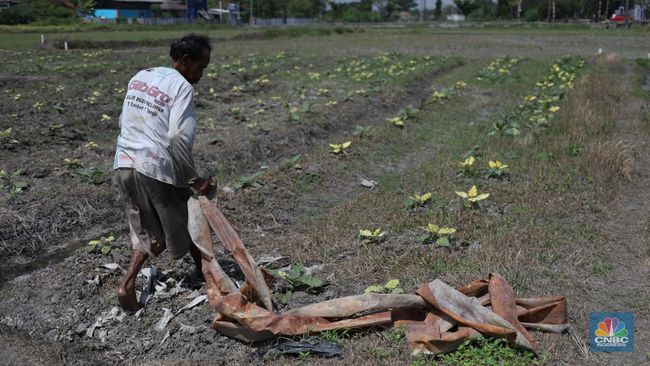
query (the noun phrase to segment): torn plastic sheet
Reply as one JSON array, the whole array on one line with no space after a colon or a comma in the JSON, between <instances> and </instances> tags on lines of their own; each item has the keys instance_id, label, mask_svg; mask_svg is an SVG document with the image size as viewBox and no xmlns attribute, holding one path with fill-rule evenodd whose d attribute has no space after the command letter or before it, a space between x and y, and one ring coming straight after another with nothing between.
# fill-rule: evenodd
<instances>
[{"instance_id":1,"label":"torn plastic sheet","mask_svg":"<svg viewBox=\"0 0 650 366\"><path fill-rule=\"evenodd\" d=\"M173 312L169 309L167 308L163 308L164 313L162 317L156 324L154 328L156 331L160 332L164 331L165 328L169 322L174 316Z\"/></svg>"},{"instance_id":2,"label":"torn plastic sheet","mask_svg":"<svg viewBox=\"0 0 650 366\"><path fill-rule=\"evenodd\" d=\"M436 280L419 288L416 292L439 311L456 323L456 327L443 329L435 316L429 317L423 321L407 324L406 334L409 346L414 354L448 352L455 349L464 341L481 335L506 338L512 345L534 351L537 344L525 328L554 332L562 332L568 328L565 297L515 298L512 289L505 279L497 274L490 274L489 280L476 281L457 290L452 288L440 280Z\"/></svg>"},{"instance_id":3,"label":"torn plastic sheet","mask_svg":"<svg viewBox=\"0 0 650 366\"><path fill-rule=\"evenodd\" d=\"M366 294L329 300L280 313L273 311L269 288L263 273L258 267L231 226L215 205L203 196L190 205L190 230L193 239L202 252L208 301L217 314L212 325L215 330L224 335L247 342L256 342L276 337L315 333L330 330L375 327L405 326L408 344L413 353L437 353L453 351L466 340L481 336L506 338L510 345L533 351L537 344L527 329L533 329L552 332L564 332L568 327L566 299L562 297L516 298L512 289L505 279L497 274L490 274L488 280L478 280L456 289L437 279L420 287L415 295L399 294ZM246 282L239 290L219 266L214 256L208 225L232 255L246 277Z\"/></svg>"},{"instance_id":4,"label":"torn plastic sheet","mask_svg":"<svg viewBox=\"0 0 650 366\"><path fill-rule=\"evenodd\" d=\"M138 300L141 305L145 306L153 295L155 291L156 283L161 274L157 268L153 267L142 268L141 273L147 280L142 292L140 294Z\"/></svg>"},{"instance_id":5,"label":"torn plastic sheet","mask_svg":"<svg viewBox=\"0 0 650 366\"><path fill-rule=\"evenodd\" d=\"M110 323L114 321L122 322L122 321L126 315L126 313L120 311L119 307L113 307L109 312L105 312L99 317L96 320L91 326L87 328L86 333L86 337L92 338L97 328L100 328L104 326L104 324Z\"/></svg>"},{"instance_id":6,"label":"torn plastic sheet","mask_svg":"<svg viewBox=\"0 0 650 366\"><path fill-rule=\"evenodd\" d=\"M280 335L288 336L320 332L327 330L357 328L376 326L406 326L406 334L409 346L414 353L441 353L453 351L466 340L482 336L502 337L508 339L512 345L534 351L535 343L528 340L526 328L562 333L568 326L566 315L566 303L563 297L515 299L513 291L507 291L505 280L492 274L493 284L492 292L499 302L503 316L498 314L475 297L469 297L439 280L424 285L417 291L418 295L392 295L370 294L340 298L291 310L282 314L271 312L247 301L243 295L234 293L220 298L215 308L220 315L213 323L214 329L227 336L250 342L265 340ZM354 318L348 318L359 313L374 312L375 313ZM505 318L521 321L518 328ZM525 318L536 321L532 323L524 322ZM483 295L483 301L492 301Z\"/></svg>"},{"instance_id":7,"label":"torn plastic sheet","mask_svg":"<svg viewBox=\"0 0 650 366\"><path fill-rule=\"evenodd\" d=\"M244 274L246 280L260 299L266 309L273 310L270 290L264 279L264 277L254 260L247 251L238 235L214 203L213 203L204 196L200 196L199 201L201 209L210 226L226 249L230 252L236 262Z\"/></svg>"},{"instance_id":8,"label":"torn plastic sheet","mask_svg":"<svg viewBox=\"0 0 650 366\"><path fill-rule=\"evenodd\" d=\"M340 347L337 343L333 342L313 343L309 342L288 341L273 345L268 347L259 349L253 355L260 358L270 357L274 357L281 354L293 355L298 356L307 353L311 356L320 356L326 358L343 358L343 353Z\"/></svg>"},{"instance_id":9,"label":"torn plastic sheet","mask_svg":"<svg viewBox=\"0 0 650 366\"><path fill-rule=\"evenodd\" d=\"M415 295L401 294L388 294L369 293L362 295L352 296L335 299L290 310L283 314L299 314L317 316L327 318L343 318L352 316L358 313L370 311L380 311L389 309L406 308L423 308L427 306L426 302L419 296Z\"/></svg>"},{"instance_id":10,"label":"torn plastic sheet","mask_svg":"<svg viewBox=\"0 0 650 366\"><path fill-rule=\"evenodd\" d=\"M184 311L192 308L200 304L206 300L207 296L208 295L200 295L196 297L192 300L192 301L181 308L174 314L176 316L180 314L180 313Z\"/></svg>"},{"instance_id":11,"label":"torn plastic sheet","mask_svg":"<svg viewBox=\"0 0 650 366\"><path fill-rule=\"evenodd\" d=\"M386 325L392 323L390 311L360 317L332 322L322 317L300 314L281 314L269 311L246 300L242 294L230 294L220 299L215 309L226 318L234 320L247 328L256 332L269 332L276 335L294 335L338 329L366 327L380 325Z\"/></svg>"}]
</instances>

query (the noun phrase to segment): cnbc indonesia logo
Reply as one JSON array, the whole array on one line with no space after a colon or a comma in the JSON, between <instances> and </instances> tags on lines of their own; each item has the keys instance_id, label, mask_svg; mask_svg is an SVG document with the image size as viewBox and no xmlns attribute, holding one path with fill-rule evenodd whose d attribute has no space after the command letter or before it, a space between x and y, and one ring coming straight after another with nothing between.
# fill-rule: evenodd
<instances>
[{"instance_id":1,"label":"cnbc indonesia logo","mask_svg":"<svg viewBox=\"0 0 650 366\"><path fill-rule=\"evenodd\" d=\"M589 336L590 351L595 352L632 352L634 345L634 315L630 312L622 312L618 313L612 312L602 312L600 313L591 313L589 317Z\"/></svg>"},{"instance_id":2,"label":"cnbc indonesia logo","mask_svg":"<svg viewBox=\"0 0 650 366\"><path fill-rule=\"evenodd\" d=\"M628 332L625 323L621 321L616 317L606 317L604 320L598 323L598 327L595 331L595 337L594 341L598 344L599 347L625 347L629 341Z\"/></svg>"}]
</instances>

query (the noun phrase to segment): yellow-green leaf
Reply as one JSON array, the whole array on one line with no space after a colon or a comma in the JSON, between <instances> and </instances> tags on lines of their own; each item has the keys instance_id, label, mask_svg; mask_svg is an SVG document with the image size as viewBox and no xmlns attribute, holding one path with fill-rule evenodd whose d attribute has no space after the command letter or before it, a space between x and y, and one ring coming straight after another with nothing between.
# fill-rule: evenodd
<instances>
[{"instance_id":1,"label":"yellow-green leaf","mask_svg":"<svg viewBox=\"0 0 650 366\"><path fill-rule=\"evenodd\" d=\"M374 286L370 286L364 290L364 293L383 293L384 289L382 286L376 285L372 285Z\"/></svg>"},{"instance_id":2,"label":"yellow-green leaf","mask_svg":"<svg viewBox=\"0 0 650 366\"><path fill-rule=\"evenodd\" d=\"M433 195L429 192L426 193L419 197L419 201L424 202L428 201L431 197Z\"/></svg>"},{"instance_id":3,"label":"yellow-green leaf","mask_svg":"<svg viewBox=\"0 0 650 366\"><path fill-rule=\"evenodd\" d=\"M487 194L482 194L478 195L475 197L469 198L469 201L472 202L476 202L480 201L489 197L489 194L485 193Z\"/></svg>"},{"instance_id":4,"label":"yellow-green leaf","mask_svg":"<svg viewBox=\"0 0 650 366\"><path fill-rule=\"evenodd\" d=\"M390 279L384 286L384 288L388 290L392 290L398 287L400 282L398 279Z\"/></svg>"},{"instance_id":5,"label":"yellow-green leaf","mask_svg":"<svg viewBox=\"0 0 650 366\"><path fill-rule=\"evenodd\" d=\"M439 229L438 232L439 235L449 235L455 232L457 230L454 228L447 227L443 227Z\"/></svg>"},{"instance_id":6,"label":"yellow-green leaf","mask_svg":"<svg viewBox=\"0 0 650 366\"><path fill-rule=\"evenodd\" d=\"M438 233L439 229L439 227L437 225L433 224L428 224L426 230L432 233Z\"/></svg>"},{"instance_id":7,"label":"yellow-green leaf","mask_svg":"<svg viewBox=\"0 0 650 366\"><path fill-rule=\"evenodd\" d=\"M373 236L372 232L370 230L364 229L365 230L360 230L360 236L365 237L369 237Z\"/></svg>"}]
</instances>

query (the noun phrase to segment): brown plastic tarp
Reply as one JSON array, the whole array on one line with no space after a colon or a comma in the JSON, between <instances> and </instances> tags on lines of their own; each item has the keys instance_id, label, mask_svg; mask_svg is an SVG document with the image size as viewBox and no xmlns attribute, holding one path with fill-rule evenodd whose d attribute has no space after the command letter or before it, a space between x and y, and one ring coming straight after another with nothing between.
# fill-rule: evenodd
<instances>
[{"instance_id":1,"label":"brown plastic tarp","mask_svg":"<svg viewBox=\"0 0 650 366\"><path fill-rule=\"evenodd\" d=\"M253 259L245 248L243 243L233 228L214 203L209 200L204 196L200 196L199 201L202 211L210 226L224 247L229 251L244 274L246 280L260 299L265 308L269 310L273 310L270 290L264 279L265 278Z\"/></svg>"},{"instance_id":2,"label":"brown plastic tarp","mask_svg":"<svg viewBox=\"0 0 650 366\"><path fill-rule=\"evenodd\" d=\"M416 292L420 295L436 309L452 319L457 325L456 329L446 326L443 330L439 321L428 321L408 324L406 332L410 347L414 353L434 353L447 352L456 348L460 339L468 339L479 334L486 336L506 338L510 342L518 347L534 351L537 344L525 328L542 330L552 332L564 332L568 327L565 297L515 298L513 290L503 277L495 273L489 275L489 280L476 281L457 290L450 287L440 280L436 280L419 288Z\"/></svg>"},{"instance_id":3,"label":"brown plastic tarp","mask_svg":"<svg viewBox=\"0 0 650 366\"><path fill-rule=\"evenodd\" d=\"M453 351L466 340L481 336L506 338L511 345L534 351L537 343L526 329L534 329L552 332L562 332L568 328L566 300L562 297L516 298L513 289L502 276L492 273L487 280L478 280L456 289L437 279L420 287L415 294L366 294L333 299L280 313L273 311L270 291L263 273L257 266L232 227L214 204L204 197L190 199L188 206L190 213L189 227L194 241L202 252L209 304L217 312L212 328L225 335L247 342L260 341L282 335L291 336L340 329L398 326L404 327L408 343L413 353L440 353ZM213 230L226 249L232 254L245 276L247 282L238 289L216 262L209 228Z\"/></svg>"}]
</instances>

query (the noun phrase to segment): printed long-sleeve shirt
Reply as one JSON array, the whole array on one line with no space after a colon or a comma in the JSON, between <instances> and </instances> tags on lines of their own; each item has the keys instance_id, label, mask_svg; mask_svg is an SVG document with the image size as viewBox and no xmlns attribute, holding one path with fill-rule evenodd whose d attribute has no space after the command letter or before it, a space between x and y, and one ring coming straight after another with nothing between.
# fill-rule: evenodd
<instances>
[{"instance_id":1,"label":"printed long-sleeve shirt","mask_svg":"<svg viewBox=\"0 0 650 366\"><path fill-rule=\"evenodd\" d=\"M130 81L120 117L121 132L117 140L117 147L114 162L114 169L123 168L133 168L142 174L157 180L179 187L186 187L198 177L194 167L192 154L196 125L193 95L193 87L175 68L157 67L140 71Z\"/></svg>"}]
</instances>

